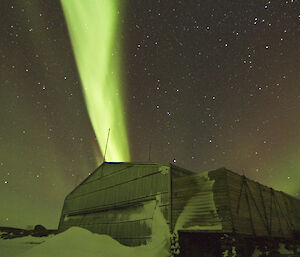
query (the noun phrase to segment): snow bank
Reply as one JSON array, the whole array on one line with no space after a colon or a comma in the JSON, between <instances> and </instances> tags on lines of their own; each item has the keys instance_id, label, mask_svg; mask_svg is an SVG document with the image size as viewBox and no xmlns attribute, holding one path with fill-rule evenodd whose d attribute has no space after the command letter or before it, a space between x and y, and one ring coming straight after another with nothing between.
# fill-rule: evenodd
<instances>
[{"instance_id":1,"label":"snow bank","mask_svg":"<svg viewBox=\"0 0 300 257\"><path fill-rule=\"evenodd\" d=\"M146 245L135 247L124 246L109 236L105 235L95 234L89 231L79 227L73 227L62 233L55 236L44 243L37 246L17 257L168 257L169 237L169 230L165 220L158 207L154 213L154 218L152 226L152 240Z\"/></svg>"},{"instance_id":2,"label":"snow bank","mask_svg":"<svg viewBox=\"0 0 300 257\"><path fill-rule=\"evenodd\" d=\"M46 242L44 241L49 239L48 238L42 237L43 238L38 237L26 236L28 237L23 237L11 239L0 239L0 257L13 257L22 253L25 251L27 251L32 248L41 243Z\"/></svg>"}]
</instances>

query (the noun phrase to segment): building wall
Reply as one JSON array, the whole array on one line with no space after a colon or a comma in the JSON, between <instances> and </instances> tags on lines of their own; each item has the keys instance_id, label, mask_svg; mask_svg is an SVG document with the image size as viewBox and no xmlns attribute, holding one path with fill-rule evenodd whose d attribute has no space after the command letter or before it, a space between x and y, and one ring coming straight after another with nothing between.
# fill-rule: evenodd
<instances>
[{"instance_id":1,"label":"building wall","mask_svg":"<svg viewBox=\"0 0 300 257\"><path fill-rule=\"evenodd\" d=\"M292 203L287 195L239 175L230 171L226 171L229 192L229 196L231 200L231 210L234 229L238 234L240 234L263 237L277 237L290 238L293 236L293 232L296 228L296 217ZM299 206L300 201L296 201L297 202Z\"/></svg>"},{"instance_id":2,"label":"building wall","mask_svg":"<svg viewBox=\"0 0 300 257\"><path fill-rule=\"evenodd\" d=\"M208 172L203 172L198 174L182 177L172 179L172 228L176 233L178 230L217 231L222 231L222 221L218 215L215 203L214 194L213 190L215 181L209 178Z\"/></svg>"},{"instance_id":3,"label":"building wall","mask_svg":"<svg viewBox=\"0 0 300 257\"><path fill-rule=\"evenodd\" d=\"M220 169L203 173L194 173L169 164L141 163L104 163L68 195L65 200L59 227L60 232L72 226L80 226L96 233L107 234L118 240L122 244L134 246L146 243L151 237L154 211L159 208L169 226L171 232L177 229L184 231L190 230L204 232L221 232L229 233L234 232L245 235L253 236L274 236L291 237L293 230L300 230L300 201L285 194L271 189L258 183L225 169Z\"/></svg>"},{"instance_id":4,"label":"building wall","mask_svg":"<svg viewBox=\"0 0 300 257\"><path fill-rule=\"evenodd\" d=\"M292 197L284 193L260 184L245 177L224 168L184 177L174 178L172 181L172 213L171 217L173 230L188 231L234 233L248 236L292 238L294 232L298 233L299 229L300 215L300 200Z\"/></svg>"},{"instance_id":5,"label":"building wall","mask_svg":"<svg viewBox=\"0 0 300 257\"><path fill-rule=\"evenodd\" d=\"M170 195L170 166L162 164L142 164L120 163L105 163L92 174L72 192L69 194L65 200L60 223L59 230L62 231L74 225L83 227L93 232L107 234L126 245L139 245L145 242L151 238L151 228L155 207L160 209L169 225Z\"/></svg>"}]
</instances>

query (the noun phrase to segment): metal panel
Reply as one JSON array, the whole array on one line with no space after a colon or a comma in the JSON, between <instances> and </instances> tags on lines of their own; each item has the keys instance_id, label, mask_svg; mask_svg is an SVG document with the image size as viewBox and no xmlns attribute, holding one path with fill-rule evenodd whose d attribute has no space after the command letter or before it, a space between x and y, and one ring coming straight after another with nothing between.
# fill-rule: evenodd
<instances>
[{"instance_id":1,"label":"metal panel","mask_svg":"<svg viewBox=\"0 0 300 257\"><path fill-rule=\"evenodd\" d=\"M87 179L76 188L65 200L59 229L64 230L74 225L83 227L95 232L108 234L123 243L129 245L141 244L150 238L151 233L152 216L144 217L137 215L142 210L150 210L147 206L150 200L155 200L159 199L159 206L168 223L169 208L170 208L168 195L170 176L169 167L165 165L153 164L142 164L106 163L100 167Z\"/></svg>"},{"instance_id":2,"label":"metal panel","mask_svg":"<svg viewBox=\"0 0 300 257\"><path fill-rule=\"evenodd\" d=\"M191 175L195 175L196 173L192 171L187 170L174 165L171 165L172 179L177 179L175 178L183 177Z\"/></svg>"},{"instance_id":3,"label":"metal panel","mask_svg":"<svg viewBox=\"0 0 300 257\"><path fill-rule=\"evenodd\" d=\"M59 229L64 230L72 226L81 226L95 232L111 235L125 245L139 245L146 242L150 238L152 221L150 205L155 203L165 218L172 232L178 220L182 223L179 229L199 231L222 232L228 233L235 232L242 234L253 235L253 231L260 236L268 235L262 215L266 219L271 231L271 236L277 236L290 237L293 232L300 233L300 200L274 190L247 179L247 190L240 193L243 177L225 169L221 169L202 173L195 173L167 164L104 163L65 198ZM236 211L239 203L238 215Z\"/></svg>"},{"instance_id":4,"label":"metal panel","mask_svg":"<svg viewBox=\"0 0 300 257\"><path fill-rule=\"evenodd\" d=\"M267 187L230 171L226 171L229 178L228 183L229 190L232 201L231 208L235 222L235 229L237 233L255 236L291 238L295 229L295 216L292 205L288 203L289 201L287 195Z\"/></svg>"},{"instance_id":5,"label":"metal panel","mask_svg":"<svg viewBox=\"0 0 300 257\"><path fill-rule=\"evenodd\" d=\"M146 202L131 206L125 206L125 207L95 212L78 214L74 215L66 215L64 218L64 222L61 229L63 230L69 227L74 226L80 226L88 229L92 231L92 232L106 234L118 239L121 243L125 239L131 238L136 239L143 238L143 240L151 237L151 231L152 219L156 202L156 200Z\"/></svg>"}]
</instances>

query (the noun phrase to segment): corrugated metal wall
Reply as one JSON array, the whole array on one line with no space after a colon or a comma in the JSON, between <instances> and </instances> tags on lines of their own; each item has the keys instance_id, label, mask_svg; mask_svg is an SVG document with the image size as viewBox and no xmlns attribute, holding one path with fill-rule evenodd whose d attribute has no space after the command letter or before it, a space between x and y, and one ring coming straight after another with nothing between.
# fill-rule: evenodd
<instances>
[{"instance_id":1,"label":"corrugated metal wall","mask_svg":"<svg viewBox=\"0 0 300 257\"><path fill-rule=\"evenodd\" d=\"M282 192L282 193L289 201L289 203L292 209L291 213L295 218L295 222L294 226L295 228L295 233L297 233L300 237L300 199L298 198L296 198L286 194L287 193Z\"/></svg>"},{"instance_id":2,"label":"corrugated metal wall","mask_svg":"<svg viewBox=\"0 0 300 257\"><path fill-rule=\"evenodd\" d=\"M227 177L232 216L234 229L236 233L255 236L274 237L284 237L289 238L293 236L293 231L296 227L296 217L293 208L292 203L287 195L260 184L230 171L226 171L225 173Z\"/></svg>"},{"instance_id":3,"label":"corrugated metal wall","mask_svg":"<svg viewBox=\"0 0 300 257\"><path fill-rule=\"evenodd\" d=\"M274 190L233 172L223 168L216 170L185 177L174 179L172 181L172 229L176 229L176 225L181 230L212 231L229 233L234 232L238 234L244 235L264 237L276 237L291 238L294 232L299 231L299 218L300 200L292 197L282 192Z\"/></svg>"},{"instance_id":4,"label":"corrugated metal wall","mask_svg":"<svg viewBox=\"0 0 300 257\"><path fill-rule=\"evenodd\" d=\"M177 229L184 230L210 231L230 233L235 232L239 234L259 236L273 236L290 237L294 230L300 231L300 201L281 192L276 191L223 168L203 173L194 173L169 164L139 163L104 163L66 197L58 230L62 231L72 226L80 226L88 229L93 232L107 234L116 239L123 244L133 246L145 243L151 238L151 229L155 207L159 207L165 218L172 232Z\"/></svg>"},{"instance_id":5,"label":"corrugated metal wall","mask_svg":"<svg viewBox=\"0 0 300 257\"><path fill-rule=\"evenodd\" d=\"M139 164L117 163L104 163L71 193L69 194L65 200L59 229L62 231L74 225L86 228L93 232L108 234L116 239L120 242L126 245L139 245L146 242L151 237L151 230L152 218L155 206L158 204L166 220L169 224L170 194L169 195L170 186L170 167L162 164Z\"/></svg>"}]
</instances>

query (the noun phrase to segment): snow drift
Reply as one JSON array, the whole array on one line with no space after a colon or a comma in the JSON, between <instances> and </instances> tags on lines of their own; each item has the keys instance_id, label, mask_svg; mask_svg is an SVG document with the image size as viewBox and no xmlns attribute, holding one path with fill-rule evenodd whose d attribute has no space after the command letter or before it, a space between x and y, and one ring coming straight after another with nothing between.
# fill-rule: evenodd
<instances>
[{"instance_id":1,"label":"snow drift","mask_svg":"<svg viewBox=\"0 0 300 257\"><path fill-rule=\"evenodd\" d=\"M129 247L121 244L117 241L107 235L95 234L85 229L78 227L72 227L64 232L55 236L54 237L22 254L16 257L167 257L169 253L168 251L170 235L168 225L158 207L154 213L154 217L152 227L152 239L148 244L136 247Z\"/></svg>"}]
</instances>

